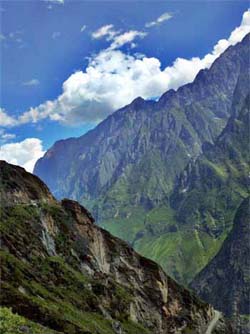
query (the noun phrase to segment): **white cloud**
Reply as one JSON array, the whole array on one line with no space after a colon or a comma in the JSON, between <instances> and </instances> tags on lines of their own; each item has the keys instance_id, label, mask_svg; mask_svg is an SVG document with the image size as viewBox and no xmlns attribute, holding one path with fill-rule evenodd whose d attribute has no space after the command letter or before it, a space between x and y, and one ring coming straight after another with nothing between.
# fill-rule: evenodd
<instances>
[{"instance_id":1,"label":"white cloud","mask_svg":"<svg viewBox=\"0 0 250 334\"><path fill-rule=\"evenodd\" d=\"M40 81L37 79L32 79L28 81L22 83L23 86L36 86L40 84Z\"/></svg>"},{"instance_id":2,"label":"white cloud","mask_svg":"<svg viewBox=\"0 0 250 334\"><path fill-rule=\"evenodd\" d=\"M5 133L1 136L2 141L3 140L6 141L14 139L16 136L15 134Z\"/></svg>"},{"instance_id":3,"label":"white cloud","mask_svg":"<svg viewBox=\"0 0 250 334\"><path fill-rule=\"evenodd\" d=\"M138 38L143 38L148 34L145 32L143 32L135 30L131 30L126 32L121 33L121 31L115 30L113 25L112 24L108 24L99 28L99 29L92 33L92 38L96 39L100 39L105 37L107 41L110 41L111 43L110 47L107 49L112 50L113 50L121 47L126 44L130 43L131 44L135 38L140 37ZM134 48L134 44L133 42L133 46Z\"/></svg>"},{"instance_id":4,"label":"white cloud","mask_svg":"<svg viewBox=\"0 0 250 334\"><path fill-rule=\"evenodd\" d=\"M59 38L61 36L61 32L53 32L52 34L52 38L55 39Z\"/></svg>"},{"instance_id":5,"label":"white cloud","mask_svg":"<svg viewBox=\"0 0 250 334\"><path fill-rule=\"evenodd\" d=\"M92 38L97 39L99 39L105 37L109 40L113 38L117 33L118 35L118 31L115 31L114 28L113 24L109 24L101 27L99 29L92 33Z\"/></svg>"},{"instance_id":6,"label":"white cloud","mask_svg":"<svg viewBox=\"0 0 250 334\"><path fill-rule=\"evenodd\" d=\"M229 38L220 40L214 47L211 53L207 54L203 58L195 57L189 59L177 58L172 65L162 69L160 61L154 57L149 58L143 55L127 55L119 50L115 50L110 47L91 58L85 71L78 71L71 75L63 84L61 95L53 101L47 101L35 108L31 108L23 114L17 119L9 118L5 112L0 113L0 126L2 121L5 126L11 126L31 122L35 123L42 119L48 118L52 120L68 124L77 124L87 122L99 122L115 110L129 103L135 98L140 96L146 99L154 97L158 97L169 89L176 89L182 85L193 81L198 72L202 69L209 68L214 61L228 46L233 45L240 41L250 30L250 12L249 10L244 13L241 25L232 32ZM124 40L116 45L122 45L126 38ZM114 37L111 45L115 42Z\"/></svg>"},{"instance_id":7,"label":"white cloud","mask_svg":"<svg viewBox=\"0 0 250 334\"><path fill-rule=\"evenodd\" d=\"M147 33L134 30L132 30L119 35L118 35L113 38L113 42L111 43L110 48L112 50L119 48L128 43L131 43L136 37L143 38L147 35Z\"/></svg>"},{"instance_id":8,"label":"white cloud","mask_svg":"<svg viewBox=\"0 0 250 334\"><path fill-rule=\"evenodd\" d=\"M86 30L87 26L85 25L83 25L80 30L80 32L84 32Z\"/></svg>"},{"instance_id":9,"label":"white cloud","mask_svg":"<svg viewBox=\"0 0 250 334\"><path fill-rule=\"evenodd\" d=\"M56 3L54 4L59 4L63 5L64 4L64 0L44 0L47 2Z\"/></svg>"},{"instance_id":10,"label":"white cloud","mask_svg":"<svg viewBox=\"0 0 250 334\"><path fill-rule=\"evenodd\" d=\"M14 117L9 116L3 108L0 108L0 126L8 127L14 126L18 123L17 122Z\"/></svg>"},{"instance_id":11,"label":"white cloud","mask_svg":"<svg viewBox=\"0 0 250 334\"><path fill-rule=\"evenodd\" d=\"M44 155L44 151L43 149L41 140L37 138L28 138L23 141L15 143L10 143L0 146L0 159L8 162L12 164L18 165L24 167L27 171L32 172L35 164L38 159Z\"/></svg>"},{"instance_id":12,"label":"white cloud","mask_svg":"<svg viewBox=\"0 0 250 334\"><path fill-rule=\"evenodd\" d=\"M172 18L174 16L171 13L167 12L165 13L164 13L155 20L147 23L146 22L145 27L149 28L154 26L159 25L165 21L166 21Z\"/></svg>"},{"instance_id":13,"label":"white cloud","mask_svg":"<svg viewBox=\"0 0 250 334\"><path fill-rule=\"evenodd\" d=\"M1 142L5 142L13 139L17 136L16 135L11 133L6 133L4 129L0 129L0 140Z\"/></svg>"},{"instance_id":14,"label":"white cloud","mask_svg":"<svg viewBox=\"0 0 250 334\"><path fill-rule=\"evenodd\" d=\"M0 32L0 41L2 41L6 39L6 37L2 34Z\"/></svg>"}]
</instances>

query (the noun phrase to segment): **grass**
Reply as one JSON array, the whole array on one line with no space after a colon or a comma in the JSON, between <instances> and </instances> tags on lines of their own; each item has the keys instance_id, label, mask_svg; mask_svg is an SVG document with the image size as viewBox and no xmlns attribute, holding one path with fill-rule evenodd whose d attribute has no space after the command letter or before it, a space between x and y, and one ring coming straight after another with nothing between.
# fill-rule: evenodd
<instances>
[{"instance_id":1,"label":"grass","mask_svg":"<svg viewBox=\"0 0 250 334\"><path fill-rule=\"evenodd\" d=\"M47 328L25 318L13 312L11 308L4 307L0 307L0 333L3 334L23 334L24 332L30 334L58 334L61 332L54 331L49 328Z\"/></svg>"},{"instance_id":2,"label":"grass","mask_svg":"<svg viewBox=\"0 0 250 334\"><path fill-rule=\"evenodd\" d=\"M143 238L135 243L135 249L146 256L158 262L168 274L186 286L194 277L208 262L218 251L226 235L222 235L220 238L216 239L203 232L199 232L195 230L187 230L185 231L181 231L163 234L162 236L148 237Z\"/></svg>"}]
</instances>

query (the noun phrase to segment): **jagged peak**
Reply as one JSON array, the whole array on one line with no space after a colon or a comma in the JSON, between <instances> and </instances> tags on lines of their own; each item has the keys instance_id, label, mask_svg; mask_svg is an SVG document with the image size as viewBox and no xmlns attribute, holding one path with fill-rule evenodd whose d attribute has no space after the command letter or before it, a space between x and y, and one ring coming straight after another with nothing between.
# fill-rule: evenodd
<instances>
[{"instance_id":1,"label":"jagged peak","mask_svg":"<svg viewBox=\"0 0 250 334\"><path fill-rule=\"evenodd\" d=\"M136 98L130 103L132 104L128 105L134 109L138 109L146 103L148 102L142 98L143 97L140 97L140 96Z\"/></svg>"}]
</instances>

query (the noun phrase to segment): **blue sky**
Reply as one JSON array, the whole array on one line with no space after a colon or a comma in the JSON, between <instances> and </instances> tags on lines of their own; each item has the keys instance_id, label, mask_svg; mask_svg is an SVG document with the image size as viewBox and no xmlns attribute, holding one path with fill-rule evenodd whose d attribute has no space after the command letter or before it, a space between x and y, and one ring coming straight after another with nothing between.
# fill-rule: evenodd
<instances>
[{"instance_id":1,"label":"blue sky","mask_svg":"<svg viewBox=\"0 0 250 334\"><path fill-rule=\"evenodd\" d=\"M242 25L242 16L247 11L249 4L243 1L111 1L97 1L43 0L21 1L0 1L1 13L1 72L0 157L21 165L31 170L35 159L58 139L81 135L116 109L130 102L138 95L148 98L157 97L170 88L176 89L181 85L193 80L199 69L210 66L212 62L228 45L235 44L249 29L249 14ZM29 148L31 144L35 151L30 158ZM234 34L229 37L236 27L241 27Z\"/></svg>"}]
</instances>

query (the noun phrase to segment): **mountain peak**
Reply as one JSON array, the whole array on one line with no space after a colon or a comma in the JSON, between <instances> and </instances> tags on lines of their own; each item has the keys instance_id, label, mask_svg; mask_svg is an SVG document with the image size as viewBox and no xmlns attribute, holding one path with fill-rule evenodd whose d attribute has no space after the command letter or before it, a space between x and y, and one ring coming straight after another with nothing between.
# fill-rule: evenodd
<instances>
[{"instance_id":1,"label":"mountain peak","mask_svg":"<svg viewBox=\"0 0 250 334\"><path fill-rule=\"evenodd\" d=\"M141 107L147 103L147 101L143 99L143 98L139 96L139 97L136 98L131 102L130 107L136 109L136 110L141 108Z\"/></svg>"},{"instance_id":2,"label":"mountain peak","mask_svg":"<svg viewBox=\"0 0 250 334\"><path fill-rule=\"evenodd\" d=\"M1 198L1 204L6 203L6 204L15 202L16 203L23 203L31 201L47 201L52 202L55 200L45 183L41 181L38 177L28 172L23 168L19 166L12 165L6 162L7 161L0 160L0 174L1 176L0 181L1 191L5 192L6 198Z\"/></svg>"}]
</instances>

